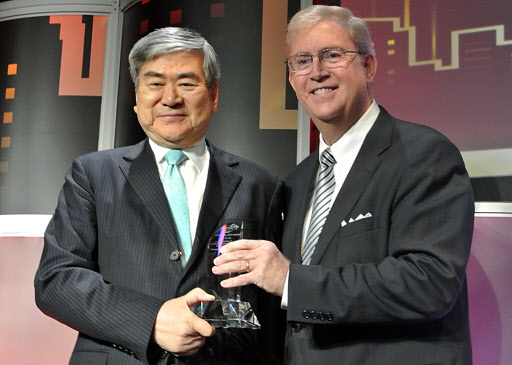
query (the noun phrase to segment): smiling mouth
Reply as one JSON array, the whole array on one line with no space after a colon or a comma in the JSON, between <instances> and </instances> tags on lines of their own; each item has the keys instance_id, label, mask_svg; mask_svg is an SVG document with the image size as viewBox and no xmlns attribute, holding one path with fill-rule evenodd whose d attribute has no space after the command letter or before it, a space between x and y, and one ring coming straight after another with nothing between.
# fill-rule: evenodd
<instances>
[{"instance_id":1,"label":"smiling mouth","mask_svg":"<svg viewBox=\"0 0 512 365\"><path fill-rule=\"evenodd\" d=\"M312 93L316 95L318 95L330 92L336 89L337 88L321 88L314 90Z\"/></svg>"},{"instance_id":2,"label":"smiling mouth","mask_svg":"<svg viewBox=\"0 0 512 365\"><path fill-rule=\"evenodd\" d=\"M158 116L161 118L177 118L184 117L187 115L183 114L163 114Z\"/></svg>"}]
</instances>

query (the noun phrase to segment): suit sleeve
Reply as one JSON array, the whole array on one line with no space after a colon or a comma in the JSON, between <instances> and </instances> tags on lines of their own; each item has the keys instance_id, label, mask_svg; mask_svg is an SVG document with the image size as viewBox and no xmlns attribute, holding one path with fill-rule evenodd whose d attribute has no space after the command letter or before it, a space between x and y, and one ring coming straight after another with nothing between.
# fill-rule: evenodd
<instances>
[{"instance_id":1,"label":"suit sleeve","mask_svg":"<svg viewBox=\"0 0 512 365\"><path fill-rule=\"evenodd\" d=\"M428 322L441 318L451 310L465 284L465 271L470 249L473 227L474 204L470 182L459 152L449 141L437 136L420 142L412 148L391 153L401 156L400 163L389 165L384 160L379 168L397 167L389 180L378 181L379 189L371 193L390 197L372 197L367 201L387 201L383 204L374 206L381 221L370 230L352 238L342 238L330 245L358 245L358 240L365 240L365 244L380 255L379 259L326 266L320 265L306 266L291 264L289 282L288 321L319 324L318 320L304 317L304 309L309 309L330 314L329 319L321 324L334 324L405 324L413 322Z\"/></svg>"},{"instance_id":2,"label":"suit sleeve","mask_svg":"<svg viewBox=\"0 0 512 365\"><path fill-rule=\"evenodd\" d=\"M65 183L59 195L58 206L45 234L45 243L40 265L35 277L36 304L45 313L86 335L118 348L148 364L148 349L156 316L164 301L124 287L112 285L104 279L100 273L97 257L98 253L98 225L96 214L94 193L84 168L80 160L76 160L67 175Z\"/></svg>"}]
</instances>

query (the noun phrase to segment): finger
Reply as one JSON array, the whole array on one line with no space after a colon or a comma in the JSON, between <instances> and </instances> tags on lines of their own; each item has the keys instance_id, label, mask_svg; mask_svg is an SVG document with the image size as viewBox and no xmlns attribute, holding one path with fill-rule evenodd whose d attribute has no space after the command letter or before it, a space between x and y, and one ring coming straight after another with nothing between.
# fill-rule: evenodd
<instances>
[{"instance_id":1,"label":"finger","mask_svg":"<svg viewBox=\"0 0 512 365\"><path fill-rule=\"evenodd\" d=\"M189 292L184 296L187 304L190 309L195 303L197 303L203 301L211 301L216 300L214 296L207 293L203 290L199 288L195 288Z\"/></svg>"},{"instance_id":2,"label":"finger","mask_svg":"<svg viewBox=\"0 0 512 365\"><path fill-rule=\"evenodd\" d=\"M215 258L213 262L215 265L219 265L229 263L235 263L238 261L243 261L243 267L246 261L252 261L258 259L258 252L254 250L235 250L237 251L229 252L225 253Z\"/></svg>"},{"instance_id":3,"label":"finger","mask_svg":"<svg viewBox=\"0 0 512 365\"><path fill-rule=\"evenodd\" d=\"M215 328L212 326L206 321L200 318L195 315L194 314L192 320L191 318L191 323L192 327L196 332L205 337L212 337L215 332Z\"/></svg>"},{"instance_id":4,"label":"finger","mask_svg":"<svg viewBox=\"0 0 512 365\"><path fill-rule=\"evenodd\" d=\"M239 250L250 250L254 248L258 241L254 240L237 240L239 241L235 241L228 243L230 244L223 245L220 251L222 254Z\"/></svg>"},{"instance_id":5,"label":"finger","mask_svg":"<svg viewBox=\"0 0 512 365\"><path fill-rule=\"evenodd\" d=\"M178 351L172 353L175 355L178 356L190 356L198 352L200 348L204 345L206 339L204 337L198 336L195 339Z\"/></svg>"},{"instance_id":6,"label":"finger","mask_svg":"<svg viewBox=\"0 0 512 365\"><path fill-rule=\"evenodd\" d=\"M217 265L212 267L212 272L217 275L220 275L232 273L245 273L250 271L255 268L251 266L250 261L244 259ZM254 267L254 261L252 261L253 265Z\"/></svg>"},{"instance_id":7,"label":"finger","mask_svg":"<svg viewBox=\"0 0 512 365\"><path fill-rule=\"evenodd\" d=\"M224 280L220 282L220 283L223 288L230 288L248 285L254 283L254 281L250 273L240 275L230 278Z\"/></svg>"}]
</instances>

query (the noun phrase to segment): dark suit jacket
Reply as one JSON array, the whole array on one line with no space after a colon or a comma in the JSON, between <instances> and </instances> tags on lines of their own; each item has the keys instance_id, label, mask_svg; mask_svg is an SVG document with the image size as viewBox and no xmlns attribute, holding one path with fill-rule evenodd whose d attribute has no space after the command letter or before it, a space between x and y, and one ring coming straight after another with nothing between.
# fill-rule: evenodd
<instances>
[{"instance_id":1,"label":"dark suit jacket","mask_svg":"<svg viewBox=\"0 0 512 365\"><path fill-rule=\"evenodd\" d=\"M290 364L471 364L471 355L466 278L465 272L472 238L474 207L471 184L459 152L455 146L442 135L428 127L397 120L382 108L379 116L366 138L350 172L330 211L309 266L300 265L300 244L304 218L312 192L318 164L318 150L301 163L286 181L286 199L283 253L291 259L287 316L288 323L286 356ZM356 221L359 215L372 215Z\"/></svg>"},{"instance_id":2,"label":"dark suit jacket","mask_svg":"<svg viewBox=\"0 0 512 365\"><path fill-rule=\"evenodd\" d=\"M227 220L234 218L253 219L256 223L256 235L260 238L280 240L282 220L280 201L281 182L265 170L248 161L220 150L208 143L211 158L209 172L191 257L183 269L180 261L172 261L169 255L179 247L169 207L158 173L153 153L147 140L136 145L89 154L76 159L68 173L59 197L57 208L45 234L45 246L35 280L36 303L43 312L80 331L70 364L116 364L167 363L167 355L150 340L157 313L164 301L183 295L195 287L204 287L206 271L206 243L213 233ZM192 358L179 358L183 363L250 363L277 362L283 345L279 340L275 317L279 315L279 298L266 294L255 286L243 287L243 296L251 302L262 325L263 330L218 330L198 355Z\"/></svg>"}]
</instances>

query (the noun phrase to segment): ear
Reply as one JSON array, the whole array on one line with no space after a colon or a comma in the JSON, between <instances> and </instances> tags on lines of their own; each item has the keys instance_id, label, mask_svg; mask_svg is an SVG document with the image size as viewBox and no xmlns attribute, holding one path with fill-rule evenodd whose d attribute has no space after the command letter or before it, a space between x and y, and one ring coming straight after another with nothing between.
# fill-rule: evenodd
<instances>
[{"instance_id":1,"label":"ear","mask_svg":"<svg viewBox=\"0 0 512 365\"><path fill-rule=\"evenodd\" d=\"M289 71L289 82L292 87L294 90L295 92L296 90L296 89L294 85L294 83L293 72Z\"/></svg>"},{"instance_id":2,"label":"ear","mask_svg":"<svg viewBox=\"0 0 512 365\"><path fill-rule=\"evenodd\" d=\"M376 58L372 55L370 54L366 54L368 55L365 55L364 63L364 67L366 71L366 78L369 85L372 82L377 70L377 62Z\"/></svg>"},{"instance_id":3,"label":"ear","mask_svg":"<svg viewBox=\"0 0 512 365\"><path fill-rule=\"evenodd\" d=\"M136 104L133 108L136 114L137 114L137 105L138 101L137 92L135 93L136 103Z\"/></svg>"},{"instance_id":4,"label":"ear","mask_svg":"<svg viewBox=\"0 0 512 365\"><path fill-rule=\"evenodd\" d=\"M214 83L210 89L210 95L212 102L212 113L214 113L217 111L218 101L218 83Z\"/></svg>"}]
</instances>

